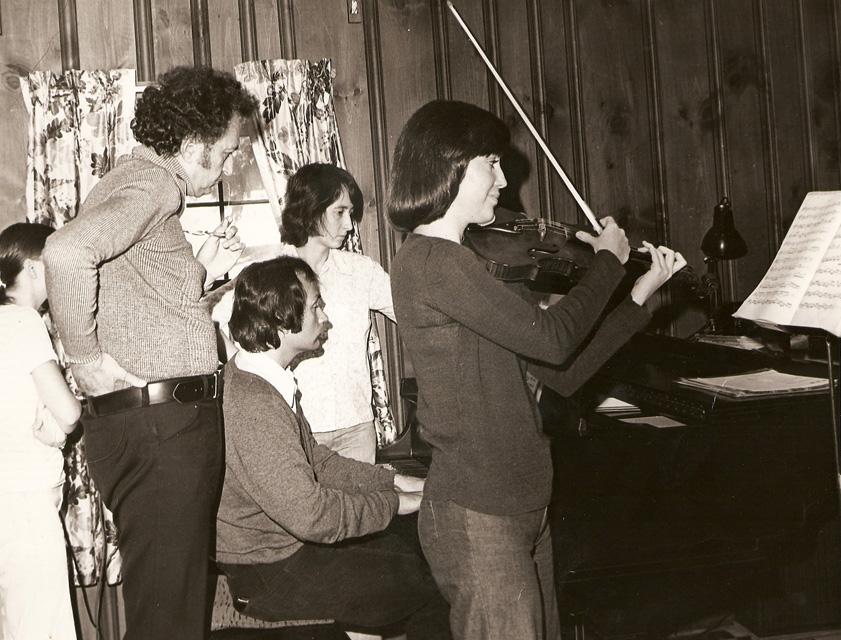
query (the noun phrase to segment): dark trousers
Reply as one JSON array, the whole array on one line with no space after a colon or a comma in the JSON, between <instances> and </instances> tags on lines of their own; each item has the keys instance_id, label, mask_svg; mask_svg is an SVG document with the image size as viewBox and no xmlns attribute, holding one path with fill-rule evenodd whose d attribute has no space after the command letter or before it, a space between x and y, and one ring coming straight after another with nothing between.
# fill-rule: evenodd
<instances>
[{"instance_id":1,"label":"dark trousers","mask_svg":"<svg viewBox=\"0 0 841 640\"><path fill-rule=\"evenodd\" d=\"M218 500L223 459L220 400L206 400L190 404L169 403L134 409L103 417L83 416L88 462L91 476L114 515L123 563L123 590L127 631L123 640L200 640L206 635L206 585L214 518Z\"/></svg>"},{"instance_id":2,"label":"dark trousers","mask_svg":"<svg viewBox=\"0 0 841 640\"><path fill-rule=\"evenodd\" d=\"M226 574L233 597L249 600L243 612L249 616L268 621L304 619L334 619L342 628L369 631L393 626L404 621L408 640L446 640L451 638L448 621L448 606L438 591L417 542L416 517L399 515L383 532L330 545L307 543L290 557L274 563L255 565L234 565L218 563L221 570Z\"/></svg>"}]
</instances>

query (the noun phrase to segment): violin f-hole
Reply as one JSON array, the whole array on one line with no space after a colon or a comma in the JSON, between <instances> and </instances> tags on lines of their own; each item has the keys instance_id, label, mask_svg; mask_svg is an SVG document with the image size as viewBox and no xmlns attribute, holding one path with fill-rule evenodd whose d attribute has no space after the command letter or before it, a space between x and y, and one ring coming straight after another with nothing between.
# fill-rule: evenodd
<instances>
[{"instance_id":1,"label":"violin f-hole","mask_svg":"<svg viewBox=\"0 0 841 640\"><path fill-rule=\"evenodd\" d=\"M533 247L528 250L528 254L535 260L548 257L553 257L554 255L559 253L560 249L558 245L552 244L539 247Z\"/></svg>"}]
</instances>

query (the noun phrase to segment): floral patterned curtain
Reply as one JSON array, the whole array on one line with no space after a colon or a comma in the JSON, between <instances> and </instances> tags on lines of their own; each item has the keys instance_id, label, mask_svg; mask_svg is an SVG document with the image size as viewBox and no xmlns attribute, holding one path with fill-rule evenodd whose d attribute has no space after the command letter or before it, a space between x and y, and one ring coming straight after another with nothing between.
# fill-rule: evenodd
<instances>
[{"instance_id":1,"label":"floral patterned curtain","mask_svg":"<svg viewBox=\"0 0 841 640\"><path fill-rule=\"evenodd\" d=\"M22 92L29 117L26 200L28 220L59 227L76 216L80 205L92 187L112 166L116 158L129 152L136 143L129 128L134 112L136 86L134 69L104 71L33 72L21 79ZM111 515L103 505L88 473L83 436L73 438L65 449L65 465L68 479L64 519L74 558L74 572L77 585L95 585L103 575L111 585L120 580L121 561L116 545L116 532ZM63 350L53 331L57 353L63 361ZM70 387L79 395L78 390L66 367Z\"/></svg>"},{"instance_id":2,"label":"floral patterned curtain","mask_svg":"<svg viewBox=\"0 0 841 640\"><path fill-rule=\"evenodd\" d=\"M79 206L92 187L110 169L116 157L130 152L136 144L129 127L133 117L136 87L134 69L105 71L68 71L60 75L49 72L34 72L23 78L21 84L29 119L29 141L27 159L27 215L30 221L48 224L57 228L76 216Z\"/></svg>"},{"instance_id":3,"label":"floral patterned curtain","mask_svg":"<svg viewBox=\"0 0 841 640\"><path fill-rule=\"evenodd\" d=\"M253 142L254 152L276 221L280 224L288 179L299 167L312 162L323 162L346 168L334 108L332 92L333 66L328 58L315 62L300 60L278 60L245 62L235 67L236 76L260 102L256 124L258 136ZM380 447L394 441L397 433L390 410L380 341L374 324L367 343L373 390L373 403ZM359 230L355 224L342 248L362 253Z\"/></svg>"}]
</instances>

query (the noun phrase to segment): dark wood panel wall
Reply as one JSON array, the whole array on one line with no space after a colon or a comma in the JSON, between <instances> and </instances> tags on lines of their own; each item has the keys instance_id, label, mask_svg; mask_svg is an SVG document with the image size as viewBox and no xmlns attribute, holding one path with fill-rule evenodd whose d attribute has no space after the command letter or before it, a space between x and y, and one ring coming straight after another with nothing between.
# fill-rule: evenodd
<instances>
[{"instance_id":1,"label":"dark wood panel wall","mask_svg":"<svg viewBox=\"0 0 841 640\"><path fill-rule=\"evenodd\" d=\"M841 0L452 0L584 198L598 214L618 217L636 245L643 239L666 243L683 252L697 271L704 269L699 243L712 218L712 208L725 195L732 201L736 222L749 247L749 255L722 268L727 296L745 298L767 269L804 195L811 190L841 190ZM584 224L577 206L451 16L443 0L361 0L363 22L350 20L347 0L2 0L0 111L0 228L24 218L26 116L17 77L32 70L134 67L141 83L177 64L211 65L228 70L245 59L332 57L336 75L333 88L347 161L368 199L362 237L366 250L388 267L401 239L389 230L382 211L390 154L403 123L418 106L435 97L470 101L500 114L512 128L514 147L503 163L510 183L504 202L531 215ZM394 381L404 368L393 329L389 329L389 366ZM669 329L684 336L701 324L698 312L683 314Z\"/></svg>"},{"instance_id":2,"label":"dark wood panel wall","mask_svg":"<svg viewBox=\"0 0 841 640\"><path fill-rule=\"evenodd\" d=\"M705 268L699 246L715 204L726 195L732 202L738 227L751 250L747 257L722 266L726 296L744 299L766 271L805 192L841 188L841 44L841 0L455 0L456 6L583 197L598 214L618 217L636 245L643 239L666 243L683 252L697 271ZM363 22L350 21L347 0L2 0L0 123L0 226L23 218L26 119L17 76L35 69L134 67L141 83L176 64L206 64L227 70L246 59L286 57L333 58L336 102L347 159L369 201L362 237L367 251L388 265L401 240L388 229L380 207L386 188L389 156L402 125L415 108L435 97L472 101L501 115L512 128L514 147L504 162L510 185L504 199L508 206L563 222L585 224L578 207L441 0L362 0ZM685 314L669 329L683 335L698 327L699 313ZM390 366L401 368L394 353Z\"/></svg>"}]
</instances>

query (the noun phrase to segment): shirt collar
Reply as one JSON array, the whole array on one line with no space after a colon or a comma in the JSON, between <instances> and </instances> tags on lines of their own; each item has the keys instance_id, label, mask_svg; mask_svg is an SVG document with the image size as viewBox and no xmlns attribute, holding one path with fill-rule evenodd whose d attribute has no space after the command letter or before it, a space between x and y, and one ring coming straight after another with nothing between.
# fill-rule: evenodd
<instances>
[{"instance_id":1,"label":"shirt collar","mask_svg":"<svg viewBox=\"0 0 841 640\"><path fill-rule=\"evenodd\" d=\"M240 370L254 374L264 379L276 389L294 412L296 409L297 383L292 371L282 367L265 353L252 353L241 349L235 354L236 364Z\"/></svg>"},{"instance_id":2,"label":"shirt collar","mask_svg":"<svg viewBox=\"0 0 841 640\"><path fill-rule=\"evenodd\" d=\"M336 258L334 254L335 250L331 249L328 249L328 254L322 269L322 273L325 273L333 269L341 271L338 266Z\"/></svg>"},{"instance_id":3,"label":"shirt collar","mask_svg":"<svg viewBox=\"0 0 841 640\"><path fill-rule=\"evenodd\" d=\"M321 268L321 272L315 275L320 277L329 270L334 270L345 275L354 275L351 266L344 260L336 255L340 253L348 253L340 249L329 249L327 258ZM301 258L295 246L290 244L282 243L281 254L294 257Z\"/></svg>"},{"instance_id":4,"label":"shirt collar","mask_svg":"<svg viewBox=\"0 0 841 640\"><path fill-rule=\"evenodd\" d=\"M185 195L190 191L194 191L193 186L185 172L180 162L173 156L166 156L158 154L155 150L144 145L138 145L132 149L132 155L141 158L165 169L181 187Z\"/></svg>"},{"instance_id":5,"label":"shirt collar","mask_svg":"<svg viewBox=\"0 0 841 640\"><path fill-rule=\"evenodd\" d=\"M329 249L327 258L322 269L322 273L325 273L329 270L335 270L344 275L352 275L352 272L348 263L340 258L340 253L347 253L341 249Z\"/></svg>"}]
</instances>

